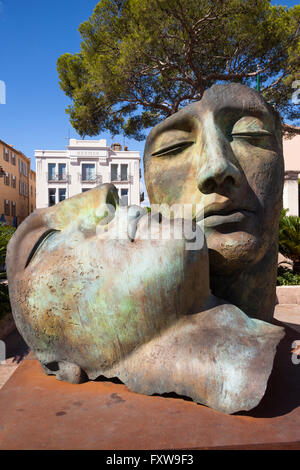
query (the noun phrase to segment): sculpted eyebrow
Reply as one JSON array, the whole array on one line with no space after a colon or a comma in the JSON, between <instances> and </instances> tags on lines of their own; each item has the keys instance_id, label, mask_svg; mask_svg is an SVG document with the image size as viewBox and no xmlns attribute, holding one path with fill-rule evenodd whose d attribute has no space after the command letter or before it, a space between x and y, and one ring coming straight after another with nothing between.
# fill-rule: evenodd
<instances>
[{"instance_id":1,"label":"sculpted eyebrow","mask_svg":"<svg viewBox=\"0 0 300 470\"><path fill-rule=\"evenodd\" d=\"M161 134L165 132L177 130L185 132L192 132L194 128L194 123L192 118L193 117L188 115L184 116L175 116L168 119L157 126L155 134L154 139L161 135Z\"/></svg>"},{"instance_id":2,"label":"sculpted eyebrow","mask_svg":"<svg viewBox=\"0 0 300 470\"><path fill-rule=\"evenodd\" d=\"M250 102L248 106L243 104L242 106L237 105L235 106L226 106L217 110L216 109L216 114L217 118L226 118L226 115L233 117L237 120L244 116L249 116L256 117L264 121L270 122L272 120L272 116L269 111L265 107L261 106L253 106Z\"/></svg>"}]
</instances>

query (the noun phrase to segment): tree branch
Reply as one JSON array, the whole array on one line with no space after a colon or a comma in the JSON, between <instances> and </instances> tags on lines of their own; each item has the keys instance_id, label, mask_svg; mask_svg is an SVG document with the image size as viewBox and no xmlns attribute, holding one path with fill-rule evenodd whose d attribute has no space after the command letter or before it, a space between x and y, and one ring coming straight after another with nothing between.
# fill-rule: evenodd
<instances>
[{"instance_id":1,"label":"tree branch","mask_svg":"<svg viewBox=\"0 0 300 470\"><path fill-rule=\"evenodd\" d=\"M291 137L295 135L300 135L300 127L294 126L295 125L291 125L284 123L283 122L282 126L284 134L289 135L291 135Z\"/></svg>"}]
</instances>

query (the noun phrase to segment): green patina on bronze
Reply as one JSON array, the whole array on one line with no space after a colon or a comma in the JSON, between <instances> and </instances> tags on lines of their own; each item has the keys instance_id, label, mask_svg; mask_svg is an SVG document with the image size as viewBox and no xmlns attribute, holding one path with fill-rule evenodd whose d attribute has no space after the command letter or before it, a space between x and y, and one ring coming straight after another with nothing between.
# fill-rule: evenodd
<instances>
[{"instance_id":1,"label":"green patina on bronze","mask_svg":"<svg viewBox=\"0 0 300 470\"><path fill-rule=\"evenodd\" d=\"M183 109L154 128L147 139L144 161L146 182L151 203L174 205L169 240L158 237L169 225L167 206L162 211L164 218L132 206L127 214L127 208L119 206L117 190L112 184L106 184L62 202L50 208L37 210L19 227L8 246L7 267L11 303L17 327L43 366L46 374L55 374L58 379L78 384L85 377L95 379L101 375L120 378L133 390L145 394L176 392L227 413L251 409L259 403L265 391L277 346L283 334L282 329L260 320L271 321L274 307L277 258L277 231L282 198L283 166L279 118L255 91L243 85L214 86L205 93L202 100ZM193 204L192 218L198 220L195 229L202 242L190 251L183 233L177 240L173 233L183 229L177 210L184 204ZM222 216L241 210L245 212L241 220L219 223L214 218ZM204 221L199 219L198 206L204 206ZM205 238L199 226L204 226Z\"/></svg>"},{"instance_id":2,"label":"green patina on bronze","mask_svg":"<svg viewBox=\"0 0 300 470\"><path fill-rule=\"evenodd\" d=\"M87 199L82 210L78 206L77 197L65 201L52 210L34 214L31 218L40 217L45 230L52 228L56 230L40 247L25 270L17 270L15 279L10 282L11 290L20 277L28 280L26 299L22 300L12 294L12 302L16 313L16 322L20 330L24 329L23 320L30 329L29 335L24 335L42 363L65 361L71 357L90 377L94 378L139 346L153 337L185 313L186 309L191 309L195 300L192 293L201 278L200 267L184 248L185 239L161 241L136 239L134 243L128 238L121 240L110 238L109 230L100 235L96 233L96 218L92 216L99 211L99 202L103 203L103 195L107 194L105 201L111 200L110 192L116 193L112 185L105 185L91 191L93 197ZM119 219L126 208L117 207L113 220ZM194 276L186 277L185 272L187 268L194 272ZM30 230L31 224L28 218L24 231ZM87 213L87 223L83 224L83 213ZM196 260L204 256L199 250ZM208 296L208 282L205 291ZM73 219L69 217L73 210Z\"/></svg>"},{"instance_id":3,"label":"green patina on bronze","mask_svg":"<svg viewBox=\"0 0 300 470\"><path fill-rule=\"evenodd\" d=\"M284 171L282 151L281 124L279 116L264 100L257 92L239 84L217 85L206 91L201 101L191 104L155 127L148 136L144 154L145 180L151 204L198 204L203 206L205 212L212 205L230 206L234 209L248 209L250 213L244 224L219 227L204 226L205 233L209 250L211 286L214 294L237 305L250 316L268 321L272 320L275 301L275 290L277 270L277 243L279 220L282 203L283 175ZM168 155L160 156L159 152L163 152L165 145L170 146L170 135L176 147ZM261 295L261 285L264 285L264 296ZM185 182L180 181L181 175L185 175ZM186 141L191 143L186 147L182 144ZM178 189L173 188L180 180Z\"/></svg>"}]
</instances>

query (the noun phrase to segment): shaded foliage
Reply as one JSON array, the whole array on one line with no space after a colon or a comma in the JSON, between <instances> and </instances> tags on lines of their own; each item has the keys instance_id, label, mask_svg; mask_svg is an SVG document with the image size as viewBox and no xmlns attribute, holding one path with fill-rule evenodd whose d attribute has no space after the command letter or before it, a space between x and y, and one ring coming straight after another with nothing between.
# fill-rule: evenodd
<instances>
[{"instance_id":1,"label":"shaded foliage","mask_svg":"<svg viewBox=\"0 0 300 470\"><path fill-rule=\"evenodd\" d=\"M7 245L9 241L14 233L16 229L13 227L0 223L0 265L4 266L5 264L6 253L7 249ZM10 303L9 299L8 284L0 284L0 318L1 318L11 311ZM0 273L0 278L6 278L6 272Z\"/></svg>"},{"instance_id":2,"label":"shaded foliage","mask_svg":"<svg viewBox=\"0 0 300 470\"><path fill-rule=\"evenodd\" d=\"M107 129L113 134L123 133L139 140L144 139L143 130L152 126L189 103L201 98L205 90L216 83L238 82L255 87L257 75L260 74L263 95L277 108L284 118L295 124L299 116L299 107L290 101L293 92L292 83L300 78L300 48L299 33L300 7L287 8L282 6L271 6L270 0L196 0L101 0L97 5L91 18L79 26L82 41L80 53L64 54L58 60L57 66L61 88L72 101L67 110L72 125L81 136L96 135ZM300 131L291 125L287 130L290 134Z\"/></svg>"},{"instance_id":3,"label":"shaded foliage","mask_svg":"<svg viewBox=\"0 0 300 470\"><path fill-rule=\"evenodd\" d=\"M279 266L278 270L277 281L277 285L281 286L288 285L300 285L300 275L296 273L290 272L292 271L288 269L281 266Z\"/></svg>"},{"instance_id":4,"label":"shaded foliage","mask_svg":"<svg viewBox=\"0 0 300 470\"><path fill-rule=\"evenodd\" d=\"M0 319L4 317L7 314L11 312L11 309L9 297L8 285L6 284L0 284Z\"/></svg>"},{"instance_id":5,"label":"shaded foliage","mask_svg":"<svg viewBox=\"0 0 300 470\"><path fill-rule=\"evenodd\" d=\"M13 227L0 223L0 264L3 265L5 264L6 252L8 243L14 233L16 229Z\"/></svg>"},{"instance_id":6,"label":"shaded foliage","mask_svg":"<svg viewBox=\"0 0 300 470\"><path fill-rule=\"evenodd\" d=\"M293 262L293 271L298 274L300 274L300 217L295 216L287 215L288 210L284 209L281 214L279 232L279 252L284 256L292 260Z\"/></svg>"}]
</instances>

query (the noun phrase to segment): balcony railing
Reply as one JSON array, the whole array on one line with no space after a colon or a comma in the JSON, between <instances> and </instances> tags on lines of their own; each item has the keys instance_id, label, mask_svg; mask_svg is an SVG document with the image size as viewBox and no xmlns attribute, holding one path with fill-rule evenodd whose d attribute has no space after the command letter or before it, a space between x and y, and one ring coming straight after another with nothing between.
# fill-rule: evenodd
<instances>
[{"instance_id":1,"label":"balcony railing","mask_svg":"<svg viewBox=\"0 0 300 470\"><path fill-rule=\"evenodd\" d=\"M127 175L126 177L119 175L111 175L111 181L112 183L117 182L121 182L133 184L133 176L131 175Z\"/></svg>"},{"instance_id":2,"label":"balcony railing","mask_svg":"<svg viewBox=\"0 0 300 470\"><path fill-rule=\"evenodd\" d=\"M48 183L54 182L57 183L65 183L70 184L71 182L71 175L67 174L48 174L47 172L46 176Z\"/></svg>"},{"instance_id":3,"label":"balcony railing","mask_svg":"<svg viewBox=\"0 0 300 470\"><path fill-rule=\"evenodd\" d=\"M91 175L85 175L81 174L80 177L80 179L81 183L88 184L102 184L102 175L95 175L89 176Z\"/></svg>"}]
</instances>

